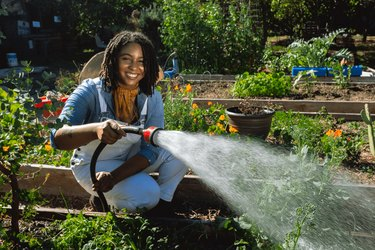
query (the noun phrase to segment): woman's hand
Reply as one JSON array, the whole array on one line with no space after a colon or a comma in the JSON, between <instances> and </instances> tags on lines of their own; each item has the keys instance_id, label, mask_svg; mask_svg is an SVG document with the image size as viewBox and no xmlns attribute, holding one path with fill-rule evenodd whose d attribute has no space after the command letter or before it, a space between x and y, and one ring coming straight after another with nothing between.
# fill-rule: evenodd
<instances>
[{"instance_id":1,"label":"woman's hand","mask_svg":"<svg viewBox=\"0 0 375 250\"><path fill-rule=\"evenodd\" d=\"M99 172L95 174L98 181L92 185L92 187L93 191L97 191L106 192L111 191L115 184L115 181L113 177L110 172Z\"/></svg>"},{"instance_id":2,"label":"woman's hand","mask_svg":"<svg viewBox=\"0 0 375 250\"><path fill-rule=\"evenodd\" d=\"M126 135L124 131L116 121L112 120L108 120L99 124L99 125L96 130L97 136L100 141L105 143L108 144L113 144L122 137Z\"/></svg>"}]
</instances>

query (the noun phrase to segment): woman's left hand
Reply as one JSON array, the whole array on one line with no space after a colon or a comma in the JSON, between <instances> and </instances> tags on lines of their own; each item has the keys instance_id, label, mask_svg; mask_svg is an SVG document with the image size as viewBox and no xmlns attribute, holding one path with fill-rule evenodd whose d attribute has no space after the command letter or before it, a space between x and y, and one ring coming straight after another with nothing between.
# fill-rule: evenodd
<instances>
[{"instance_id":1,"label":"woman's left hand","mask_svg":"<svg viewBox=\"0 0 375 250\"><path fill-rule=\"evenodd\" d=\"M92 187L93 191L97 191L106 192L110 191L114 187L115 183L114 179L110 172L99 172L95 174L98 181L92 185Z\"/></svg>"}]
</instances>

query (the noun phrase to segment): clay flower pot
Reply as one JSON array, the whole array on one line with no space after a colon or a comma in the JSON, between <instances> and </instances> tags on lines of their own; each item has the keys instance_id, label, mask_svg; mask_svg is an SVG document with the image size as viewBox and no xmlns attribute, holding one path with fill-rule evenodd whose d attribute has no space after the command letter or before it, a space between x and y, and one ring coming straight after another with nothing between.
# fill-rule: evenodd
<instances>
[{"instance_id":1,"label":"clay flower pot","mask_svg":"<svg viewBox=\"0 0 375 250\"><path fill-rule=\"evenodd\" d=\"M253 136L261 138L266 139L271 127L272 119L273 115L275 111L273 109L262 107L252 106L247 108L244 114L244 110L239 107L232 107L226 109L226 114L228 117L228 121L231 126L238 130L239 134L249 136Z\"/></svg>"}]
</instances>

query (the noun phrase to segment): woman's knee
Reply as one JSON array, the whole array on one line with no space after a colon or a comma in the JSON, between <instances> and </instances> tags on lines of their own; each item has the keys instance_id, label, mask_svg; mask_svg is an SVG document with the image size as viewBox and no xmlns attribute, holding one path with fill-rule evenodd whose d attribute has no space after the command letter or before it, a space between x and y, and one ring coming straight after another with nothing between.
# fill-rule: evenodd
<instances>
[{"instance_id":1,"label":"woman's knee","mask_svg":"<svg viewBox=\"0 0 375 250\"><path fill-rule=\"evenodd\" d=\"M142 208L150 209L155 206L156 206L159 201L160 197L160 188L156 181L152 177L145 173L139 173L133 176L132 176L117 184L110 192L106 193L106 196L116 208L121 209L125 208L129 211L135 211L138 209L144 209Z\"/></svg>"}]
</instances>

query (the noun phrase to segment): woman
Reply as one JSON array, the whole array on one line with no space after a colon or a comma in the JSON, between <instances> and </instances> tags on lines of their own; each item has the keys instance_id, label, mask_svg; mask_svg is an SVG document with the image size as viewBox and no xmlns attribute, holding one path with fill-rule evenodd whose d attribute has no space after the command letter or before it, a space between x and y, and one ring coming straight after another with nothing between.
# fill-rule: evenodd
<instances>
[{"instance_id":1,"label":"woman","mask_svg":"<svg viewBox=\"0 0 375 250\"><path fill-rule=\"evenodd\" d=\"M159 75L159 68L153 46L149 39L141 33L125 31L113 37L106 48L99 78L84 80L69 97L59 119L65 119L70 125L66 125L56 131L52 131L51 140L54 147L64 150L75 150L71 162L71 167L76 179L84 189L92 195L91 203L94 207L99 202L95 191L103 191L109 205L132 212L141 209L151 209L157 205L166 206L172 199L177 186L187 171L187 167L167 151L147 143L140 135L132 134L127 134L120 128L120 124L127 124L147 128L151 126L164 128L164 112L161 94L153 88ZM98 158L96 169L98 182L92 185L89 167L92 155L97 146L101 142L108 144ZM159 171L159 176L156 182L148 173Z\"/></svg>"}]
</instances>

